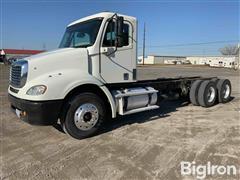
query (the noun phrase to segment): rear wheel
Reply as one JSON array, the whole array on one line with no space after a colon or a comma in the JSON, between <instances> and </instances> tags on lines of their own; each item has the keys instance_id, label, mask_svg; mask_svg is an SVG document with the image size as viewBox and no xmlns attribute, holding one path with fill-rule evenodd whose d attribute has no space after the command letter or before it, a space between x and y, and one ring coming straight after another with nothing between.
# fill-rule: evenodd
<instances>
[{"instance_id":1,"label":"rear wheel","mask_svg":"<svg viewBox=\"0 0 240 180\"><path fill-rule=\"evenodd\" d=\"M62 122L62 126L64 131L71 136L75 138L80 139L86 138L92 136L98 131L101 129L106 118L106 112L103 100L98 96L92 93L82 93L73 98L71 102L70 101L70 106L66 114L66 116L65 121Z\"/></svg>"},{"instance_id":2,"label":"rear wheel","mask_svg":"<svg viewBox=\"0 0 240 180\"><path fill-rule=\"evenodd\" d=\"M218 101L221 103L225 103L230 101L231 95L231 82L227 79L220 79L217 84L218 94Z\"/></svg>"},{"instance_id":3,"label":"rear wheel","mask_svg":"<svg viewBox=\"0 0 240 180\"><path fill-rule=\"evenodd\" d=\"M217 84L219 80L218 78L213 78L209 81L212 81L216 83L214 84Z\"/></svg>"},{"instance_id":4,"label":"rear wheel","mask_svg":"<svg viewBox=\"0 0 240 180\"><path fill-rule=\"evenodd\" d=\"M198 100L199 104L203 107L210 107L214 105L217 97L217 92L216 83L213 81L206 80L205 82L204 80L200 86L198 93Z\"/></svg>"},{"instance_id":5,"label":"rear wheel","mask_svg":"<svg viewBox=\"0 0 240 180\"><path fill-rule=\"evenodd\" d=\"M192 104L197 106L199 105L198 98L198 94L199 88L201 84L203 81L201 80L197 80L195 81L194 81L191 87L189 97L190 95L190 100Z\"/></svg>"}]
</instances>

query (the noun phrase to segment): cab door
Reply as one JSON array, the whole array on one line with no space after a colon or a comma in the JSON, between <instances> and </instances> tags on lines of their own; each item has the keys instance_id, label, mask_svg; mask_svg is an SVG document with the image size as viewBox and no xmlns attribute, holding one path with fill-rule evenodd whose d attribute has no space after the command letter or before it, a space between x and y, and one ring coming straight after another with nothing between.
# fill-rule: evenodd
<instances>
[{"instance_id":1,"label":"cab door","mask_svg":"<svg viewBox=\"0 0 240 180\"><path fill-rule=\"evenodd\" d=\"M115 48L115 21L111 21L113 20L107 22L100 49L100 73L103 80L107 83L133 82L134 65L136 65L132 62L136 60L133 59L133 41L131 37L133 37L133 31L132 27L129 22L125 21L124 22L123 27L124 31L123 34L123 45L124 46Z\"/></svg>"}]
</instances>

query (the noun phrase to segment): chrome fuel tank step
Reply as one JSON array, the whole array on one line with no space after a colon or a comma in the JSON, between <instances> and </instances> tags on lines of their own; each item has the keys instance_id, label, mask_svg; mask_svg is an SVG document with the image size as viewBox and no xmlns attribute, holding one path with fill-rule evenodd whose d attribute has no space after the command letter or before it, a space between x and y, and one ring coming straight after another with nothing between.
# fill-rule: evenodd
<instances>
[{"instance_id":1,"label":"chrome fuel tank step","mask_svg":"<svg viewBox=\"0 0 240 180\"><path fill-rule=\"evenodd\" d=\"M136 88L132 88L121 90L116 90L112 91L113 96L115 99L117 110L120 115L123 115L130 114L142 111L154 109L158 108L158 106L156 105L158 97L157 92L158 94L158 91L151 87L138 87Z\"/></svg>"}]
</instances>

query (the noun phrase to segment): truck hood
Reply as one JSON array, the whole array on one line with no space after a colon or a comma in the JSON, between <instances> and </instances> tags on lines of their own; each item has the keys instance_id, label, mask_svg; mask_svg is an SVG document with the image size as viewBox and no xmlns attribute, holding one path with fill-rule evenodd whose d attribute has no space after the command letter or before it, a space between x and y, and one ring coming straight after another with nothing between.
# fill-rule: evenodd
<instances>
[{"instance_id":1,"label":"truck hood","mask_svg":"<svg viewBox=\"0 0 240 180\"><path fill-rule=\"evenodd\" d=\"M70 52L76 50L76 48L60 48L62 49L57 49L49 51L44 52L34 55L24 58L27 60L35 60L39 58L45 58L43 59L47 58L48 60L49 56L53 56L61 54L62 55L64 53ZM81 50L85 48L79 48L77 49L81 49Z\"/></svg>"},{"instance_id":2,"label":"truck hood","mask_svg":"<svg viewBox=\"0 0 240 180\"><path fill-rule=\"evenodd\" d=\"M62 48L64 49L59 49L47 52L42 53L25 58L28 62L28 76L27 81L29 81L41 75L50 76L54 75L55 74L64 74L64 72L73 70L78 69L79 72L84 73L88 73L88 52L87 48Z\"/></svg>"}]
</instances>

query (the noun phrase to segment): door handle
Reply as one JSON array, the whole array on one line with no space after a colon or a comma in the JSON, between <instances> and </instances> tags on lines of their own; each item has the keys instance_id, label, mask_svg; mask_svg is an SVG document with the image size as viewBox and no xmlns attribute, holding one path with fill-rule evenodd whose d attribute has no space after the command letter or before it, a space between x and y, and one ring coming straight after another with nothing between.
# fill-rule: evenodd
<instances>
[{"instance_id":1,"label":"door handle","mask_svg":"<svg viewBox=\"0 0 240 180\"><path fill-rule=\"evenodd\" d=\"M105 54L108 56L109 55L115 52L115 48L111 47L101 47L100 52L100 53Z\"/></svg>"},{"instance_id":2,"label":"door handle","mask_svg":"<svg viewBox=\"0 0 240 180\"><path fill-rule=\"evenodd\" d=\"M107 47L101 47L101 53L105 54L109 53L109 48Z\"/></svg>"}]
</instances>

